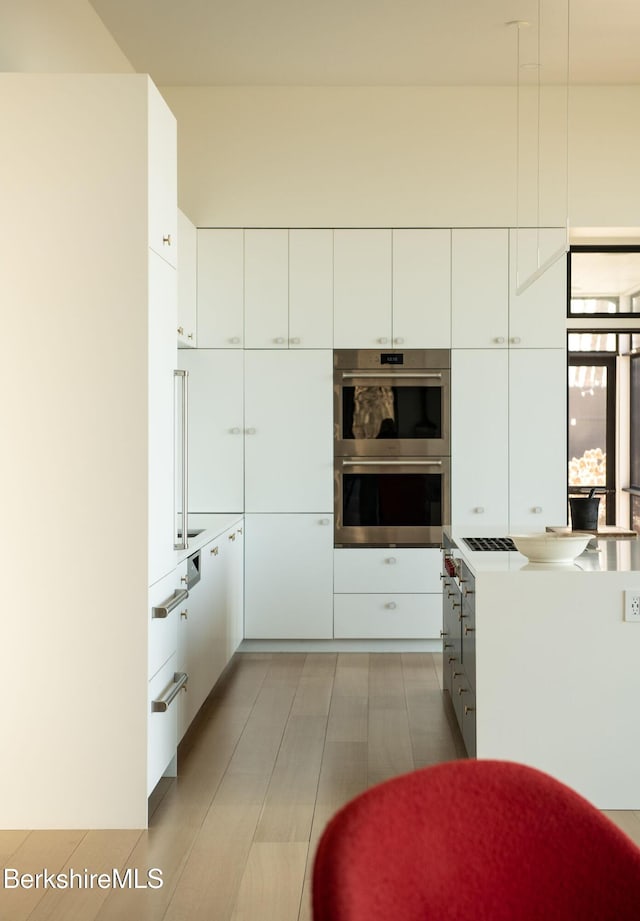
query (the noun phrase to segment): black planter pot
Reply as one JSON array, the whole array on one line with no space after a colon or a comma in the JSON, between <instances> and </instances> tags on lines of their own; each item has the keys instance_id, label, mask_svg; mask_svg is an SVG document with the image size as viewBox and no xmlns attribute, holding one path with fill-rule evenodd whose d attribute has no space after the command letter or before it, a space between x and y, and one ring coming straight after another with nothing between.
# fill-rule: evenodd
<instances>
[{"instance_id":1,"label":"black planter pot","mask_svg":"<svg viewBox=\"0 0 640 921\"><path fill-rule=\"evenodd\" d=\"M597 530L600 497L574 497L569 499L571 514L571 522L572 530Z\"/></svg>"}]
</instances>

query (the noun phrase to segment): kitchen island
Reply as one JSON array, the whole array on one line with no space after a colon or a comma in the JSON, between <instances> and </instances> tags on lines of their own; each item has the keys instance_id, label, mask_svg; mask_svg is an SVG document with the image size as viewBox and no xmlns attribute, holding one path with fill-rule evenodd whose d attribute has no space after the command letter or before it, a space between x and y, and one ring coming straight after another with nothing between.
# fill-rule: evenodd
<instances>
[{"instance_id":1,"label":"kitchen island","mask_svg":"<svg viewBox=\"0 0 640 921\"><path fill-rule=\"evenodd\" d=\"M460 633L452 642L453 629L446 627L447 594L445 590L444 685L450 668L449 687L455 707L475 718L475 756L513 760L535 766L562 780L603 809L640 809L640 622L625 620L625 593L640 593L640 542L635 540L598 540L570 565L531 563L517 551L482 552L469 550L459 532L448 530L445 539L457 569L463 569L467 581L459 586L461 602L453 602ZM459 666L466 643L464 669Z\"/></svg>"}]
</instances>

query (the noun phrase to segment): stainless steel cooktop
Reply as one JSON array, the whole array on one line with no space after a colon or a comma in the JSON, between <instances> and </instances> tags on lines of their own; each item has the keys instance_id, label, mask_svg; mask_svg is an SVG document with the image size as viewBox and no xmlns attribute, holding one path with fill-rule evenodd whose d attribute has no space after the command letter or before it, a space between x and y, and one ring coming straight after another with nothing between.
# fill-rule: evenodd
<instances>
[{"instance_id":1,"label":"stainless steel cooktop","mask_svg":"<svg viewBox=\"0 0 640 921\"><path fill-rule=\"evenodd\" d=\"M511 538L507 537L474 537L472 538L463 538L463 540L472 551L515 551L516 547Z\"/></svg>"}]
</instances>

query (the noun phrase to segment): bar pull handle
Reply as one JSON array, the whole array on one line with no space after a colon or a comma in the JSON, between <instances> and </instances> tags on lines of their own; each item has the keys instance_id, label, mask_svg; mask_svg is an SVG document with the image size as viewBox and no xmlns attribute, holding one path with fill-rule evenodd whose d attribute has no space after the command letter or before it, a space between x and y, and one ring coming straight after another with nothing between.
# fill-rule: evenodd
<instances>
[{"instance_id":1,"label":"bar pull handle","mask_svg":"<svg viewBox=\"0 0 640 921\"><path fill-rule=\"evenodd\" d=\"M366 372L362 371L360 372L343 372L342 379L365 378L379 378L402 379L442 379L442 373L436 372L409 372L387 371L382 371Z\"/></svg>"},{"instance_id":2,"label":"bar pull handle","mask_svg":"<svg viewBox=\"0 0 640 921\"><path fill-rule=\"evenodd\" d=\"M188 376L189 372L185 370L174 370L174 377L182 379L181 398L181 463L182 467L181 474L181 498L182 508L180 513L182 525L182 536L174 545L174 550L188 550Z\"/></svg>"},{"instance_id":3,"label":"bar pull handle","mask_svg":"<svg viewBox=\"0 0 640 921\"><path fill-rule=\"evenodd\" d=\"M173 685L170 691L164 697L152 701L151 706L152 712L165 712L183 687L186 691L186 687L188 680L188 674L183 672L181 673L174 673Z\"/></svg>"},{"instance_id":4,"label":"bar pull handle","mask_svg":"<svg viewBox=\"0 0 640 921\"><path fill-rule=\"evenodd\" d=\"M152 618L157 619L162 619L168 617L169 613L181 604L185 600L189 597L188 591L184 589L179 589L174 591L172 595L160 605L152 607Z\"/></svg>"},{"instance_id":5,"label":"bar pull handle","mask_svg":"<svg viewBox=\"0 0 640 921\"><path fill-rule=\"evenodd\" d=\"M358 460L342 459L343 466L442 466L442 460L430 460L426 459L422 460L389 460L385 459L369 460L364 459Z\"/></svg>"}]
</instances>

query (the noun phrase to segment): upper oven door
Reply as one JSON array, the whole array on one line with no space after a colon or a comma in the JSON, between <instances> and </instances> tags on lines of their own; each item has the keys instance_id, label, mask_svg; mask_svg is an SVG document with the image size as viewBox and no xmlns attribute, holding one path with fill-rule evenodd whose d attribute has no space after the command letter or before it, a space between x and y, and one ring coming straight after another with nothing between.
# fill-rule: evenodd
<instances>
[{"instance_id":1,"label":"upper oven door","mask_svg":"<svg viewBox=\"0 0 640 921\"><path fill-rule=\"evenodd\" d=\"M450 455L450 386L449 353L441 350L412 352L336 352L334 359L334 452L336 456L442 457ZM403 363L392 361L397 356L403 359Z\"/></svg>"}]
</instances>

